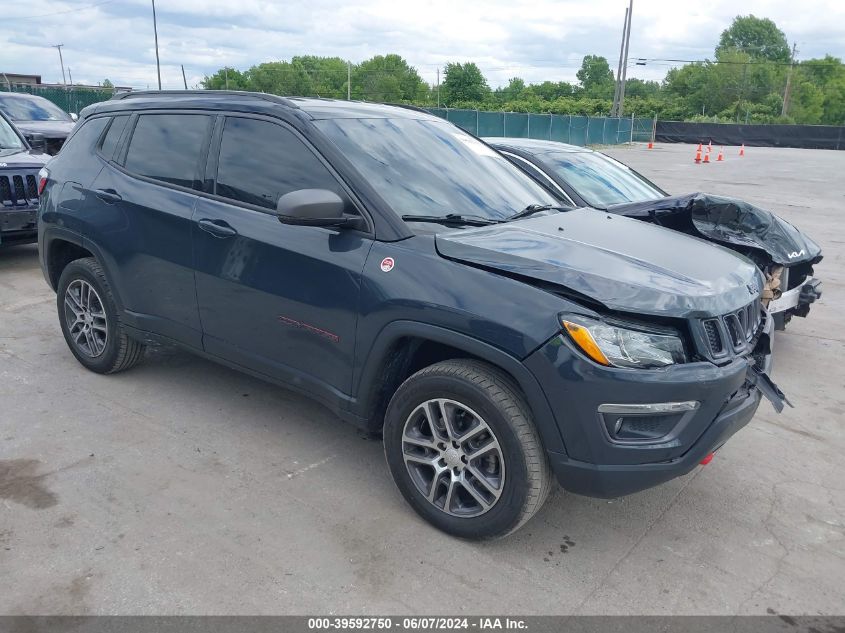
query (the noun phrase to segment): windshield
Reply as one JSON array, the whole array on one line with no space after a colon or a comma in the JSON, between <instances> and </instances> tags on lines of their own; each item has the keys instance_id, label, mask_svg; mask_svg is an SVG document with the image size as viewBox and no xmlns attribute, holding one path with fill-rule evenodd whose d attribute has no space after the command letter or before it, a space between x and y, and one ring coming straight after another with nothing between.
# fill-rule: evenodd
<instances>
[{"instance_id":1,"label":"windshield","mask_svg":"<svg viewBox=\"0 0 845 633\"><path fill-rule=\"evenodd\" d=\"M12 121L72 121L69 115L49 101L41 97L33 96L22 97L16 96L0 96L0 108Z\"/></svg>"},{"instance_id":2,"label":"windshield","mask_svg":"<svg viewBox=\"0 0 845 633\"><path fill-rule=\"evenodd\" d=\"M23 144L18 136L7 121L2 117L0 117L0 149L23 149Z\"/></svg>"},{"instance_id":3,"label":"windshield","mask_svg":"<svg viewBox=\"0 0 845 633\"><path fill-rule=\"evenodd\" d=\"M450 213L496 220L506 218L532 204L557 204L556 200L546 191L495 151L448 122L408 119L338 119L314 121L316 125L328 136L399 215L420 215L444 217Z\"/></svg>"},{"instance_id":4,"label":"windshield","mask_svg":"<svg viewBox=\"0 0 845 633\"><path fill-rule=\"evenodd\" d=\"M666 194L644 178L623 164L597 152L550 152L539 156L546 167L551 169L580 195L590 206L604 208L616 204L632 202L641 202L663 198Z\"/></svg>"}]
</instances>

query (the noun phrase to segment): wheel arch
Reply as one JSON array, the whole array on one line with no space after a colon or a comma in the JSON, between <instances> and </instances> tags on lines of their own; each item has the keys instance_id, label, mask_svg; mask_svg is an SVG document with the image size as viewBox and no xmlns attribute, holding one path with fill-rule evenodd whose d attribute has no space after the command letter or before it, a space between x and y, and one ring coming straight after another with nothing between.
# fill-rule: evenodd
<instances>
[{"instance_id":1,"label":"wheel arch","mask_svg":"<svg viewBox=\"0 0 845 633\"><path fill-rule=\"evenodd\" d=\"M44 244L43 265L45 277L53 290L57 291L60 277L67 265L73 261L87 257L92 257L100 264L118 308L122 311L124 307L119 291L106 264L106 260L98 247L89 240L71 231L53 228L49 233L45 235Z\"/></svg>"},{"instance_id":2,"label":"wheel arch","mask_svg":"<svg viewBox=\"0 0 845 633\"><path fill-rule=\"evenodd\" d=\"M535 424L546 451L565 452L563 440L548 401L536 378L517 358L494 346L468 335L430 324L412 321L394 321L385 326L379 334L357 376L357 395L354 413L367 421L367 429L373 432L381 431L384 421L384 414L391 396L406 378L420 369L440 361L452 358L467 358L484 361L504 372L520 390L533 414Z\"/></svg>"}]
</instances>

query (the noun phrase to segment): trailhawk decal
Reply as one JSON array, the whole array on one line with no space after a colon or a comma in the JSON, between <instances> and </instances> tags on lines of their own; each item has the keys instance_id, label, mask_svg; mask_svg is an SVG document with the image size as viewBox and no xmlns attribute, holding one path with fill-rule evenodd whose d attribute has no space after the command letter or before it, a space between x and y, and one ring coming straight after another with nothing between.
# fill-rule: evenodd
<instances>
[{"instance_id":1,"label":"trailhawk decal","mask_svg":"<svg viewBox=\"0 0 845 633\"><path fill-rule=\"evenodd\" d=\"M395 260L391 257L386 257L381 261L380 268L384 272L389 272L393 269L395 265Z\"/></svg>"},{"instance_id":2,"label":"trailhawk decal","mask_svg":"<svg viewBox=\"0 0 845 633\"><path fill-rule=\"evenodd\" d=\"M335 343L339 342L340 338L339 336L331 332L324 330L312 325L281 315L277 318L283 324L300 329L302 329L327 339Z\"/></svg>"}]
</instances>

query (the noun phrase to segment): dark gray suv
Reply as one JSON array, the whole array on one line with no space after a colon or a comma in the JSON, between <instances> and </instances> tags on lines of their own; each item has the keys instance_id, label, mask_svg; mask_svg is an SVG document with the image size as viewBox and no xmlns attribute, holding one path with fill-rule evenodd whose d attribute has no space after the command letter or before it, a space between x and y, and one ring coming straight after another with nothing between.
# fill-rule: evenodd
<instances>
[{"instance_id":1,"label":"dark gray suv","mask_svg":"<svg viewBox=\"0 0 845 633\"><path fill-rule=\"evenodd\" d=\"M759 303L763 276L750 261L708 243L652 225L590 209L560 210L549 193L481 141L425 112L381 105L227 92L132 93L85 109L78 128L45 171L39 228L40 257L45 276L57 293L58 319L70 350L87 369L104 374L128 369L142 358L145 345L169 343L315 397L344 419L383 436L387 462L398 488L418 514L450 534L471 538L498 536L515 530L541 508L555 476L565 489L592 496L615 496L635 492L691 471L752 418L763 394L782 408L783 398L767 377L771 321Z\"/></svg>"}]
</instances>

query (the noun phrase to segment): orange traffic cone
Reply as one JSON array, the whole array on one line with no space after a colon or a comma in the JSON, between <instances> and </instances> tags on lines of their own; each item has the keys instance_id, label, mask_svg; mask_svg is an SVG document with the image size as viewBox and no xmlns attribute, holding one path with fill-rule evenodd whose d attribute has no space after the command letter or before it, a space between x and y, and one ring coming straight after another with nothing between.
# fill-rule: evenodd
<instances>
[{"instance_id":1,"label":"orange traffic cone","mask_svg":"<svg viewBox=\"0 0 845 633\"><path fill-rule=\"evenodd\" d=\"M701 149L697 150L694 162L697 163L695 164L701 163Z\"/></svg>"},{"instance_id":2,"label":"orange traffic cone","mask_svg":"<svg viewBox=\"0 0 845 633\"><path fill-rule=\"evenodd\" d=\"M741 146L739 154L740 157L744 156L744 142Z\"/></svg>"},{"instance_id":3,"label":"orange traffic cone","mask_svg":"<svg viewBox=\"0 0 845 633\"><path fill-rule=\"evenodd\" d=\"M702 143L699 143L697 150L699 152L703 151L702 150Z\"/></svg>"},{"instance_id":4,"label":"orange traffic cone","mask_svg":"<svg viewBox=\"0 0 845 633\"><path fill-rule=\"evenodd\" d=\"M653 149L654 146L652 141L650 141L647 146L647 149Z\"/></svg>"},{"instance_id":5,"label":"orange traffic cone","mask_svg":"<svg viewBox=\"0 0 845 633\"><path fill-rule=\"evenodd\" d=\"M707 153L710 153L712 150L712 142L711 140L708 144L707 149L706 148Z\"/></svg>"},{"instance_id":6,"label":"orange traffic cone","mask_svg":"<svg viewBox=\"0 0 845 633\"><path fill-rule=\"evenodd\" d=\"M703 162L706 164L710 163L709 154L710 153L705 153L704 156Z\"/></svg>"},{"instance_id":7,"label":"orange traffic cone","mask_svg":"<svg viewBox=\"0 0 845 633\"><path fill-rule=\"evenodd\" d=\"M723 157L723 149L724 148L720 147L717 157L717 162L720 162L724 160Z\"/></svg>"}]
</instances>

